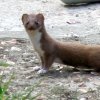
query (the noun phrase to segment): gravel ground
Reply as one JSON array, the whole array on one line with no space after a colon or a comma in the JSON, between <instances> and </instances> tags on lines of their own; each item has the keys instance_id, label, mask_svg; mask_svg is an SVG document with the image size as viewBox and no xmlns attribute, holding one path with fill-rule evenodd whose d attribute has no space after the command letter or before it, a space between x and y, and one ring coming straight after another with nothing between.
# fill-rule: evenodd
<instances>
[{"instance_id":1,"label":"gravel ground","mask_svg":"<svg viewBox=\"0 0 100 100\"><path fill-rule=\"evenodd\" d=\"M29 41L30 40L25 39L4 38L0 39L0 61L4 61L11 65L7 66L9 67L4 67L0 66L0 75L1 73L4 77L4 80L7 80L10 74L14 73L14 78L9 88L9 91L12 93L21 92L25 90L27 88L41 81L38 87L36 87L35 91L31 92L34 94L32 95L41 93L42 95L38 97L42 99L38 99L41 100L82 100L100 100L100 75L96 73L87 73L81 70L82 71L79 71L75 72L71 66L56 64L54 64L48 73L42 76L38 75L37 73L33 71L33 68L36 66L40 66L41 64L39 58L37 54L33 49ZM64 39L64 41L73 41L74 39L73 37L71 38ZM84 43L88 43L86 42L84 41ZM61 40L63 40L62 38Z\"/></svg>"}]
</instances>

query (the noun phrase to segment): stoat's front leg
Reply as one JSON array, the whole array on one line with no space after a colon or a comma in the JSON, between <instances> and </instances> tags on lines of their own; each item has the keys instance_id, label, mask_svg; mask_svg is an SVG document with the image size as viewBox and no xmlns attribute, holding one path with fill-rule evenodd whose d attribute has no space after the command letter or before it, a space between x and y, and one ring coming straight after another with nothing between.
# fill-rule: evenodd
<instances>
[{"instance_id":1,"label":"stoat's front leg","mask_svg":"<svg viewBox=\"0 0 100 100\"><path fill-rule=\"evenodd\" d=\"M40 56L42 66L41 64L41 66L37 66L33 68L33 71L39 71L36 73L40 74L44 74L48 72L48 70L45 66L47 65L45 65L45 61L44 57Z\"/></svg>"},{"instance_id":2,"label":"stoat's front leg","mask_svg":"<svg viewBox=\"0 0 100 100\"><path fill-rule=\"evenodd\" d=\"M44 54L44 57L41 57L42 65L41 69L38 71L38 74L43 74L47 73L54 60L54 57L48 54Z\"/></svg>"},{"instance_id":3,"label":"stoat's front leg","mask_svg":"<svg viewBox=\"0 0 100 100\"><path fill-rule=\"evenodd\" d=\"M42 64L40 68L37 73L40 74L44 74L48 72L48 71L45 67L45 60L43 56L40 56L41 60L41 64Z\"/></svg>"},{"instance_id":4,"label":"stoat's front leg","mask_svg":"<svg viewBox=\"0 0 100 100\"><path fill-rule=\"evenodd\" d=\"M33 71L38 71L44 68L42 66L45 66L44 65L44 60L42 56L40 56L41 64L43 65L41 66L37 66L33 68Z\"/></svg>"}]
</instances>

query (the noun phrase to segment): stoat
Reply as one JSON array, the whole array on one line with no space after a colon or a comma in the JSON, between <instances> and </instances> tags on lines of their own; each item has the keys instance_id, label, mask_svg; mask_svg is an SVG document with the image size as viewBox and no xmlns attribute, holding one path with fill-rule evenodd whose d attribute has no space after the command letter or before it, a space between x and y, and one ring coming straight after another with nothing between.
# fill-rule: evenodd
<instances>
[{"instance_id":1,"label":"stoat","mask_svg":"<svg viewBox=\"0 0 100 100\"><path fill-rule=\"evenodd\" d=\"M42 64L41 68L35 68L37 69L39 74L44 73L46 73L49 69L53 62L56 62L73 66L86 66L88 68L92 68L96 70L96 71L100 71L100 46L98 45L86 45L79 43L73 42L75 43L69 42L61 42L54 39L48 34L45 28L44 19L44 18L43 14L39 14L41 13L37 14L23 14L22 17L22 21L27 33L28 33L30 39L34 48L37 52L39 55L41 59Z\"/></svg>"}]
</instances>

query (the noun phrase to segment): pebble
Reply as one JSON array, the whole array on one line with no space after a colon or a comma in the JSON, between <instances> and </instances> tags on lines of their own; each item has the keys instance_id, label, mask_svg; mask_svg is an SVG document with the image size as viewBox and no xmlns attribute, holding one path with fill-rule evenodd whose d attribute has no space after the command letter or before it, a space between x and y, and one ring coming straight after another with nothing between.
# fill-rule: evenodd
<instances>
[{"instance_id":1,"label":"pebble","mask_svg":"<svg viewBox=\"0 0 100 100\"><path fill-rule=\"evenodd\" d=\"M6 49L4 50L7 52L10 50Z\"/></svg>"},{"instance_id":2,"label":"pebble","mask_svg":"<svg viewBox=\"0 0 100 100\"><path fill-rule=\"evenodd\" d=\"M8 59L7 64L12 65L16 64L15 63L15 62L9 60Z\"/></svg>"},{"instance_id":3,"label":"pebble","mask_svg":"<svg viewBox=\"0 0 100 100\"><path fill-rule=\"evenodd\" d=\"M49 1L46 0L42 0L43 3L47 3Z\"/></svg>"},{"instance_id":4,"label":"pebble","mask_svg":"<svg viewBox=\"0 0 100 100\"><path fill-rule=\"evenodd\" d=\"M70 20L65 23L72 24L77 24L82 23L73 19L70 19Z\"/></svg>"},{"instance_id":5,"label":"pebble","mask_svg":"<svg viewBox=\"0 0 100 100\"><path fill-rule=\"evenodd\" d=\"M26 63L26 68L29 67L33 67L33 64L31 63Z\"/></svg>"},{"instance_id":6,"label":"pebble","mask_svg":"<svg viewBox=\"0 0 100 100\"><path fill-rule=\"evenodd\" d=\"M90 90L87 88L81 88L77 90L82 93L86 93Z\"/></svg>"},{"instance_id":7,"label":"pebble","mask_svg":"<svg viewBox=\"0 0 100 100\"><path fill-rule=\"evenodd\" d=\"M16 39L13 39L9 41L2 41L1 43L2 45L11 44L16 44L17 43Z\"/></svg>"},{"instance_id":8,"label":"pebble","mask_svg":"<svg viewBox=\"0 0 100 100\"><path fill-rule=\"evenodd\" d=\"M94 81L94 85L99 86L100 86L100 81L99 80L95 80L97 81Z\"/></svg>"},{"instance_id":9,"label":"pebble","mask_svg":"<svg viewBox=\"0 0 100 100\"><path fill-rule=\"evenodd\" d=\"M72 35L71 35L70 39L77 41L79 41L79 36L75 34L74 34Z\"/></svg>"},{"instance_id":10,"label":"pebble","mask_svg":"<svg viewBox=\"0 0 100 100\"><path fill-rule=\"evenodd\" d=\"M88 100L88 98L81 98L78 100Z\"/></svg>"},{"instance_id":11,"label":"pebble","mask_svg":"<svg viewBox=\"0 0 100 100\"><path fill-rule=\"evenodd\" d=\"M63 69L63 66L60 67L55 70L59 70L58 71Z\"/></svg>"},{"instance_id":12,"label":"pebble","mask_svg":"<svg viewBox=\"0 0 100 100\"><path fill-rule=\"evenodd\" d=\"M35 59L34 62L34 64L39 64L40 63L39 59Z\"/></svg>"},{"instance_id":13,"label":"pebble","mask_svg":"<svg viewBox=\"0 0 100 100\"><path fill-rule=\"evenodd\" d=\"M4 48L2 47L0 47L0 52L1 54L4 50Z\"/></svg>"},{"instance_id":14,"label":"pebble","mask_svg":"<svg viewBox=\"0 0 100 100\"><path fill-rule=\"evenodd\" d=\"M0 75L3 75L4 71L0 71Z\"/></svg>"},{"instance_id":15,"label":"pebble","mask_svg":"<svg viewBox=\"0 0 100 100\"><path fill-rule=\"evenodd\" d=\"M12 39L8 41L6 41L6 43L13 44L17 44L17 43L16 39Z\"/></svg>"},{"instance_id":16,"label":"pebble","mask_svg":"<svg viewBox=\"0 0 100 100\"><path fill-rule=\"evenodd\" d=\"M21 49L17 47L11 47L11 51L21 51Z\"/></svg>"},{"instance_id":17,"label":"pebble","mask_svg":"<svg viewBox=\"0 0 100 100\"><path fill-rule=\"evenodd\" d=\"M2 45L6 45L7 43L3 41L1 43Z\"/></svg>"},{"instance_id":18,"label":"pebble","mask_svg":"<svg viewBox=\"0 0 100 100\"><path fill-rule=\"evenodd\" d=\"M0 47L0 50L4 49L2 48L4 47Z\"/></svg>"},{"instance_id":19,"label":"pebble","mask_svg":"<svg viewBox=\"0 0 100 100\"><path fill-rule=\"evenodd\" d=\"M23 57L25 58L29 58L29 57L33 56L32 53L23 53Z\"/></svg>"}]
</instances>

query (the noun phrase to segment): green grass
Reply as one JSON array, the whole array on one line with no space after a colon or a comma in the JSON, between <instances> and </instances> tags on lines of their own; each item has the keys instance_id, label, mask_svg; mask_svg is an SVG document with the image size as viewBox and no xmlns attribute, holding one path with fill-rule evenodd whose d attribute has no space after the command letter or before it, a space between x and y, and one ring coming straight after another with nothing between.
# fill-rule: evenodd
<instances>
[{"instance_id":1,"label":"green grass","mask_svg":"<svg viewBox=\"0 0 100 100\"><path fill-rule=\"evenodd\" d=\"M0 100L8 100L6 98L9 96L6 96L6 93L8 89L10 84L13 77L13 75L11 75L11 76L8 81L7 80L4 84L3 79L3 75L1 75L0 78Z\"/></svg>"},{"instance_id":2,"label":"green grass","mask_svg":"<svg viewBox=\"0 0 100 100\"><path fill-rule=\"evenodd\" d=\"M0 61L0 66L7 67L10 65L4 61Z\"/></svg>"},{"instance_id":3,"label":"green grass","mask_svg":"<svg viewBox=\"0 0 100 100\"><path fill-rule=\"evenodd\" d=\"M9 79L10 80L8 80L5 82L3 82L3 75L1 75L0 78L0 100L37 100L35 99L41 95L42 94L38 94L32 95L32 91L33 92L35 88L39 86L40 82L36 83L32 86L27 88L27 89L23 91L19 91L16 93L9 93L9 87L12 82L12 81L14 77L14 75L11 75Z\"/></svg>"}]
</instances>

